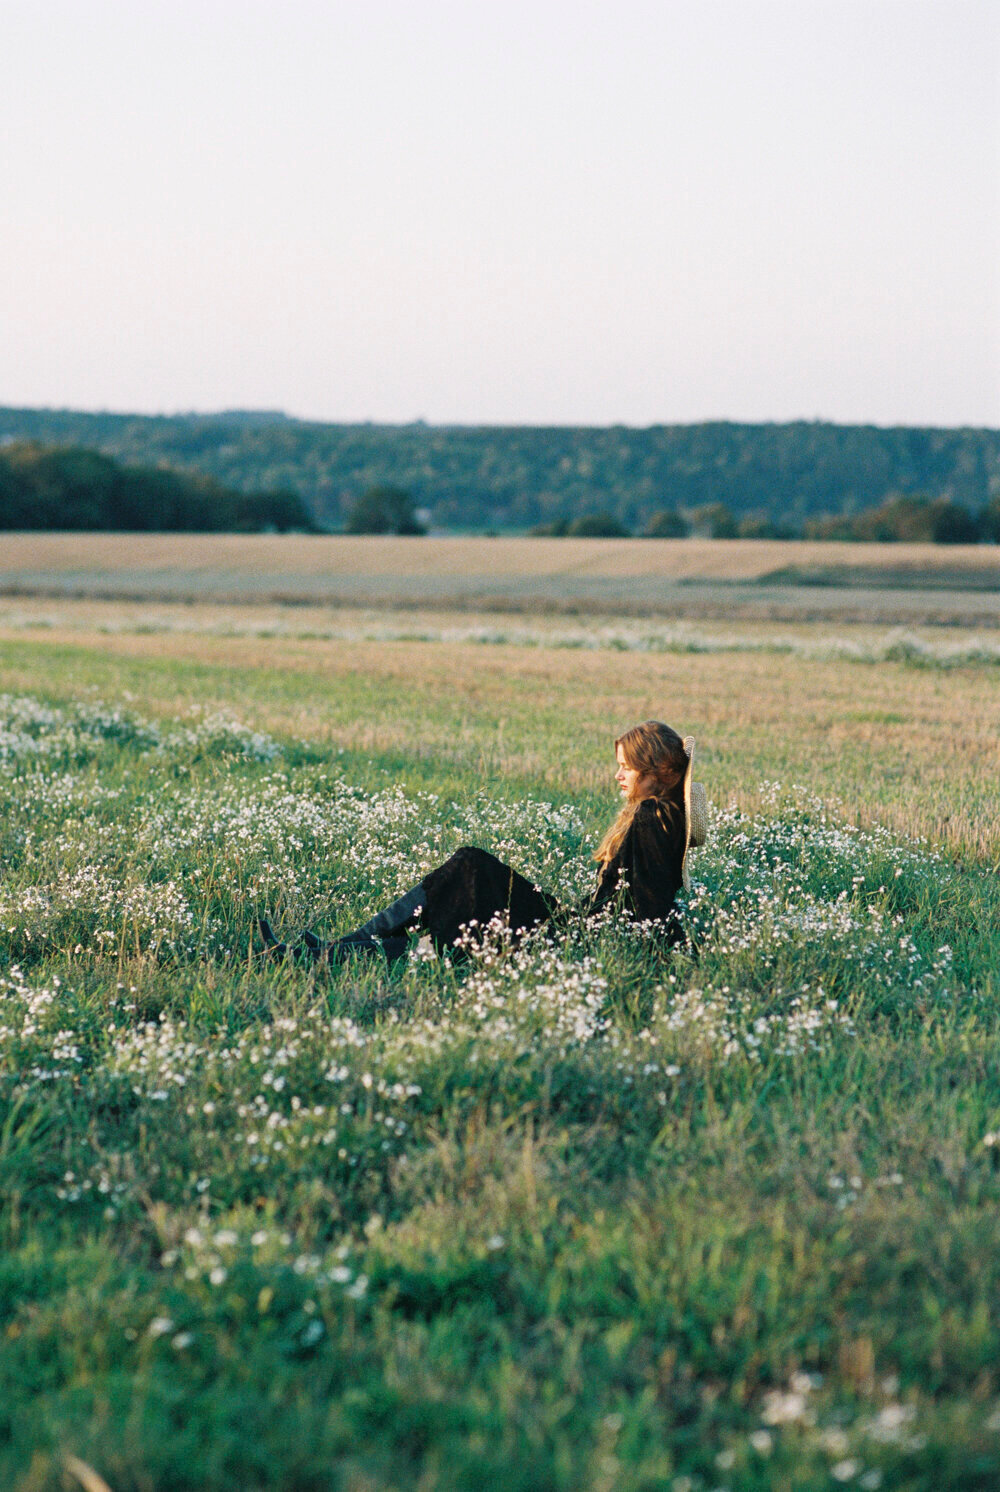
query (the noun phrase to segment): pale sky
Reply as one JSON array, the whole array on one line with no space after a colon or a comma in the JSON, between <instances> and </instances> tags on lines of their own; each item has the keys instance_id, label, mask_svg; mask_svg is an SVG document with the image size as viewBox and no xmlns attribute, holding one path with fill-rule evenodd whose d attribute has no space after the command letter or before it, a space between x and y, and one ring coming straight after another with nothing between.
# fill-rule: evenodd
<instances>
[{"instance_id":1,"label":"pale sky","mask_svg":"<svg viewBox=\"0 0 1000 1492\"><path fill-rule=\"evenodd\" d=\"M276 408L314 419L480 423L665 423L713 418L1000 426L1000 4L995 0L470 0L0 0L0 403L144 411Z\"/></svg>"}]
</instances>

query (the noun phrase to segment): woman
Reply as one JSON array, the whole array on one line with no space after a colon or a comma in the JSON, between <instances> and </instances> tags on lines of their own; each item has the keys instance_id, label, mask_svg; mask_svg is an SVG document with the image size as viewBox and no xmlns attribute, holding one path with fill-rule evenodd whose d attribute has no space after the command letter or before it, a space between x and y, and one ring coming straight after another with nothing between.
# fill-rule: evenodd
<instances>
[{"instance_id":1,"label":"woman","mask_svg":"<svg viewBox=\"0 0 1000 1492\"><path fill-rule=\"evenodd\" d=\"M338 963L350 952L385 954L390 963L405 955L410 932L427 933L440 953L467 941L467 928L483 927L500 916L515 935L544 924L576 917L591 918L614 911L638 921L659 923L670 945L682 941L683 933L673 905L678 891L686 881L685 858L690 841L692 738L685 740L662 722L647 721L630 729L615 741L618 784L625 802L594 854L600 866L595 891L582 907L567 909L487 851L464 846L403 896L353 932L328 945L308 931L293 952L308 952L312 957ZM283 958L289 946L277 940L267 922L260 918L259 927L269 956Z\"/></svg>"}]
</instances>

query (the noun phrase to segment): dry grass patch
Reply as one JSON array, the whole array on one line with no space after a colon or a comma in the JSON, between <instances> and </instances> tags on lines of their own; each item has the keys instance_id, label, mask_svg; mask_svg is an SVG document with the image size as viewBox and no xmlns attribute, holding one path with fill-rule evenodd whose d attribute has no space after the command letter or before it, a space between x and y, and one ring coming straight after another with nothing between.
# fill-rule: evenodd
<instances>
[{"instance_id":1,"label":"dry grass patch","mask_svg":"<svg viewBox=\"0 0 1000 1492\"><path fill-rule=\"evenodd\" d=\"M752 541L590 540L214 535L6 534L0 558L0 591L9 595L125 599L137 602L229 603L262 607L275 604L478 610L488 608L521 614L545 610L591 617L600 614L806 622L821 620L916 625L1000 626L1000 552L983 546L879 545Z\"/></svg>"},{"instance_id":2,"label":"dry grass patch","mask_svg":"<svg viewBox=\"0 0 1000 1492\"><path fill-rule=\"evenodd\" d=\"M868 572L981 573L1000 583L1000 549L980 546L941 546L930 544L849 544L832 542L745 540L629 540L435 537L422 539L356 536L6 533L0 551L0 575L11 576L23 571L79 572L96 571L119 575L184 571L203 576L352 576L469 578L570 577L661 577L680 580L752 581L792 566L806 570L842 567Z\"/></svg>"}]
</instances>

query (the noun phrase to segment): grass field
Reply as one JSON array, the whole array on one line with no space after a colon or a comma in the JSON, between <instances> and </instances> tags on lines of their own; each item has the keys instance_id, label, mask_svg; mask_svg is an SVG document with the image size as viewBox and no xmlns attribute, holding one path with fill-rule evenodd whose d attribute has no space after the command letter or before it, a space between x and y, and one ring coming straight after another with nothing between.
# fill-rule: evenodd
<instances>
[{"instance_id":1,"label":"grass field","mask_svg":"<svg viewBox=\"0 0 1000 1492\"><path fill-rule=\"evenodd\" d=\"M647 616L858 622L1000 627L1000 547L750 541L324 537L320 536L48 534L5 534L0 548L0 594L162 601L377 605L629 614Z\"/></svg>"},{"instance_id":2,"label":"grass field","mask_svg":"<svg viewBox=\"0 0 1000 1492\"><path fill-rule=\"evenodd\" d=\"M649 575L688 580L755 581L790 568L808 571L893 572L899 576L1000 584L1000 550L997 546L746 540L624 540L440 537L425 539L347 536L54 533L4 533L0 559L0 573L76 570L158 572L183 569L204 574L353 574L362 571L394 578L412 573L439 577L475 574L503 575L516 579L529 575L561 577L581 572L629 580Z\"/></svg>"},{"instance_id":3,"label":"grass field","mask_svg":"<svg viewBox=\"0 0 1000 1492\"><path fill-rule=\"evenodd\" d=\"M638 617L593 611L578 617L555 612L517 613L434 607L384 607L259 603L240 606L216 602L158 602L0 595L0 635L13 638L35 631L56 639L100 638L123 633L150 635L159 633L340 642L437 642L654 653L768 652L857 661L895 661L936 667L995 662L1000 658L1000 637L993 627L908 626L867 623L766 622L713 618Z\"/></svg>"},{"instance_id":4,"label":"grass field","mask_svg":"<svg viewBox=\"0 0 1000 1492\"><path fill-rule=\"evenodd\" d=\"M508 621L369 614L4 601L0 614L0 1193L0 1485L22 1492L64 1492L97 1473L114 1492L294 1489L690 1492L831 1488L992 1489L1000 1476L1000 960L999 669L988 641L929 631L904 645L880 629L717 627L631 632L619 622ZM336 975L259 965L250 946L253 915L342 932L464 841L484 844L569 898L589 882L588 849L613 812L611 736L650 713L694 734L715 820L687 912L698 956L667 953L614 927L451 966L418 949L402 971L356 966Z\"/></svg>"}]
</instances>

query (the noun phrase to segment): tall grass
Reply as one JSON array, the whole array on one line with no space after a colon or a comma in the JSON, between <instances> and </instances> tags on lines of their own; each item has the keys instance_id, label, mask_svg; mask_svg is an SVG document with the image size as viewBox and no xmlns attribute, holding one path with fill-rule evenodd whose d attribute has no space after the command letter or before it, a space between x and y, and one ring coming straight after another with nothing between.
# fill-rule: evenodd
<instances>
[{"instance_id":1,"label":"tall grass","mask_svg":"<svg viewBox=\"0 0 1000 1492\"><path fill-rule=\"evenodd\" d=\"M64 1488L89 1465L117 1492L133 1489L371 1488L650 1489L993 1487L1000 1469L1000 1022L997 1015L1000 895L989 871L874 823L860 826L816 791L765 783L742 806L719 804L686 912L693 947L670 955L642 931L609 924L509 948L501 937L466 961L440 960L419 943L401 970L359 962L338 973L259 962L250 936L255 913L341 932L464 841L488 846L571 901L593 874L587 851L614 804L593 785L557 794L529 765L552 749L547 719L512 707L506 743L520 778L483 787L481 735L493 705L487 691L472 732L401 780L407 725L396 716L396 749L363 749L269 725L282 682L251 671L221 673L132 661L112 697L79 693L94 660L69 648L44 654L53 691L8 694L0 710L0 1174L4 1199L0 1299L0 1481L20 1492ZM158 711L123 695L143 682ZM162 708L169 686L188 696Z\"/></svg>"}]
</instances>

